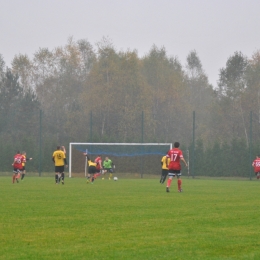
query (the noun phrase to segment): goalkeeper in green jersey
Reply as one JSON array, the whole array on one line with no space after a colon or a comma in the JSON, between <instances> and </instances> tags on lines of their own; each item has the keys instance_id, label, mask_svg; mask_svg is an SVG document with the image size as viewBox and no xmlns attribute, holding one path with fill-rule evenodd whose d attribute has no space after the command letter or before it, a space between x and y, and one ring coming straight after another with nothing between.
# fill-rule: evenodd
<instances>
[{"instance_id":1,"label":"goalkeeper in green jersey","mask_svg":"<svg viewBox=\"0 0 260 260\"><path fill-rule=\"evenodd\" d=\"M104 180L105 176L105 175L108 171L110 173L109 176L109 180L111 180L113 171L115 170L112 170L116 167L115 166L111 159L110 160L107 156L103 162L103 176L102 180Z\"/></svg>"}]
</instances>

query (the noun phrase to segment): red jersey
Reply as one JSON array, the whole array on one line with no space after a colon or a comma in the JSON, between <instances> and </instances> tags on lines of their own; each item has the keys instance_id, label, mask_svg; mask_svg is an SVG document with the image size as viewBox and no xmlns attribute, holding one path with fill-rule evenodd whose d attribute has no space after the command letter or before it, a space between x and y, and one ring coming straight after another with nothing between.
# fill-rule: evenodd
<instances>
[{"instance_id":1,"label":"red jersey","mask_svg":"<svg viewBox=\"0 0 260 260\"><path fill-rule=\"evenodd\" d=\"M97 163L96 169L99 170L101 169L102 161L101 157L97 157L95 160L96 165Z\"/></svg>"},{"instance_id":2,"label":"red jersey","mask_svg":"<svg viewBox=\"0 0 260 260\"><path fill-rule=\"evenodd\" d=\"M23 167L24 159L23 155L19 154L16 154L14 157L14 162L13 167L17 169L22 169Z\"/></svg>"},{"instance_id":3,"label":"red jersey","mask_svg":"<svg viewBox=\"0 0 260 260\"><path fill-rule=\"evenodd\" d=\"M260 172L260 158L258 158L254 160L252 165L253 165L255 173L256 172Z\"/></svg>"},{"instance_id":4,"label":"red jersey","mask_svg":"<svg viewBox=\"0 0 260 260\"><path fill-rule=\"evenodd\" d=\"M168 157L170 158L170 162L168 167L170 171L171 170L181 170L181 168L180 159L183 158L183 155L181 150L177 148L172 148L174 149L169 150L167 154L167 158Z\"/></svg>"}]
</instances>

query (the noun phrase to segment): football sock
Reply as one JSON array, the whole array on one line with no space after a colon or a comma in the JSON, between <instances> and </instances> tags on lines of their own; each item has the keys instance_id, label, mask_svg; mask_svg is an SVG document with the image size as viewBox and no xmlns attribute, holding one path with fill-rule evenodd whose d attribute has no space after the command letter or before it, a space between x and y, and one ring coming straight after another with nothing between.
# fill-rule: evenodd
<instances>
[{"instance_id":1,"label":"football sock","mask_svg":"<svg viewBox=\"0 0 260 260\"><path fill-rule=\"evenodd\" d=\"M171 185L172 179L168 179L167 183L167 187L170 187Z\"/></svg>"},{"instance_id":2,"label":"football sock","mask_svg":"<svg viewBox=\"0 0 260 260\"><path fill-rule=\"evenodd\" d=\"M58 176L59 175L55 174L55 182L58 183Z\"/></svg>"},{"instance_id":3,"label":"football sock","mask_svg":"<svg viewBox=\"0 0 260 260\"><path fill-rule=\"evenodd\" d=\"M180 179L179 178L177 182L178 184L178 189L180 192L181 188L182 180Z\"/></svg>"},{"instance_id":4,"label":"football sock","mask_svg":"<svg viewBox=\"0 0 260 260\"><path fill-rule=\"evenodd\" d=\"M26 174L22 174L21 180L23 180L23 179L25 175Z\"/></svg>"},{"instance_id":5,"label":"football sock","mask_svg":"<svg viewBox=\"0 0 260 260\"><path fill-rule=\"evenodd\" d=\"M91 178L91 182L94 182L95 179L94 176Z\"/></svg>"},{"instance_id":6,"label":"football sock","mask_svg":"<svg viewBox=\"0 0 260 260\"><path fill-rule=\"evenodd\" d=\"M64 177L65 177L64 173L62 173L61 176L62 181L64 181Z\"/></svg>"},{"instance_id":7,"label":"football sock","mask_svg":"<svg viewBox=\"0 0 260 260\"><path fill-rule=\"evenodd\" d=\"M112 178L112 173L110 173L109 178Z\"/></svg>"}]
</instances>

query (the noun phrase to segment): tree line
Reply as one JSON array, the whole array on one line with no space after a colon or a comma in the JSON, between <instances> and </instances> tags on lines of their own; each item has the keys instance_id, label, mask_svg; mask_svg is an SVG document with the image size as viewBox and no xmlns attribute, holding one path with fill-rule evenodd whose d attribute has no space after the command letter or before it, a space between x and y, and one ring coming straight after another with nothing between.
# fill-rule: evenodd
<instances>
[{"instance_id":1,"label":"tree line","mask_svg":"<svg viewBox=\"0 0 260 260\"><path fill-rule=\"evenodd\" d=\"M197 52L193 50L187 55L186 64L181 64L177 57L167 55L166 49L153 46L145 56L139 58L137 50L119 51L106 37L94 46L86 40L75 41L70 37L65 45L54 49L42 48L35 52L32 58L25 54L14 55L10 68L6 67L4 59L0 54L0 128L1 162L2 170L10 170L9 163L16 149L24 149L37 158L43 158L42 165L44 171L52 171L51 154L58 143L66 145L70 142L180 142L183 147L192 146L193 122L193 111L196 111L195 132L196 140L195 153L196 173L200 175L209 175L205 160L214 164L221 160L237 155L238 161L226 160L227 169L233 167L243 169L242 173L236 170L218 170L211 166L211 175L245 175L250 161L244 152L249 150L249 141L252 137L254 145L253 155L259 151L260 97L260 52L256 51L250 58L239 52L234 52L227 60L225 67L219 69L219 78L215 89L209 82ZM39 166L39 159L31 163L35 171ZM215 148L213 158L207 158ZM250 115L251 110L253 116L250 122ZM252 130L250 133L250 123L252 123Z\"/></svg>"}]
</instances>

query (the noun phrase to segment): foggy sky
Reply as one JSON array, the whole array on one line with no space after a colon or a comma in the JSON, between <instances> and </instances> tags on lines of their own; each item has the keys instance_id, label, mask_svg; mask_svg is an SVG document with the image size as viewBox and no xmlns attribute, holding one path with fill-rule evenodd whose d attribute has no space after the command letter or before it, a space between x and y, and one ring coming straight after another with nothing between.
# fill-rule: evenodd
<instances>
[{"instance_id":1,"label":"foggy sky","mask_svg":"<svg viewBox=\"0 0 260 260\"><path fill-rule=\"evenodd\" d=\"M145 0L141 1L131 0L0 0L0 52L3 56L7 66L11 67L11 62L16 54L27 54L31 58L39 48L48 48L52 50L56 47L65 45L69 36L73 36L74 40L87 39L93 46L104 37L108 37L113 42L115 49L124 51L129 50L137 50L139 58L148 53L154 43L159 48L164 46L169 56L177 56L184 67L187 55L192 50L196 50L211 84L216 85L220 68L224 67L227 60L236 51L240 51L250 58L254 52L260 49L260 18L259 14L260 0Z\"/></svg>"}]
</instances>

